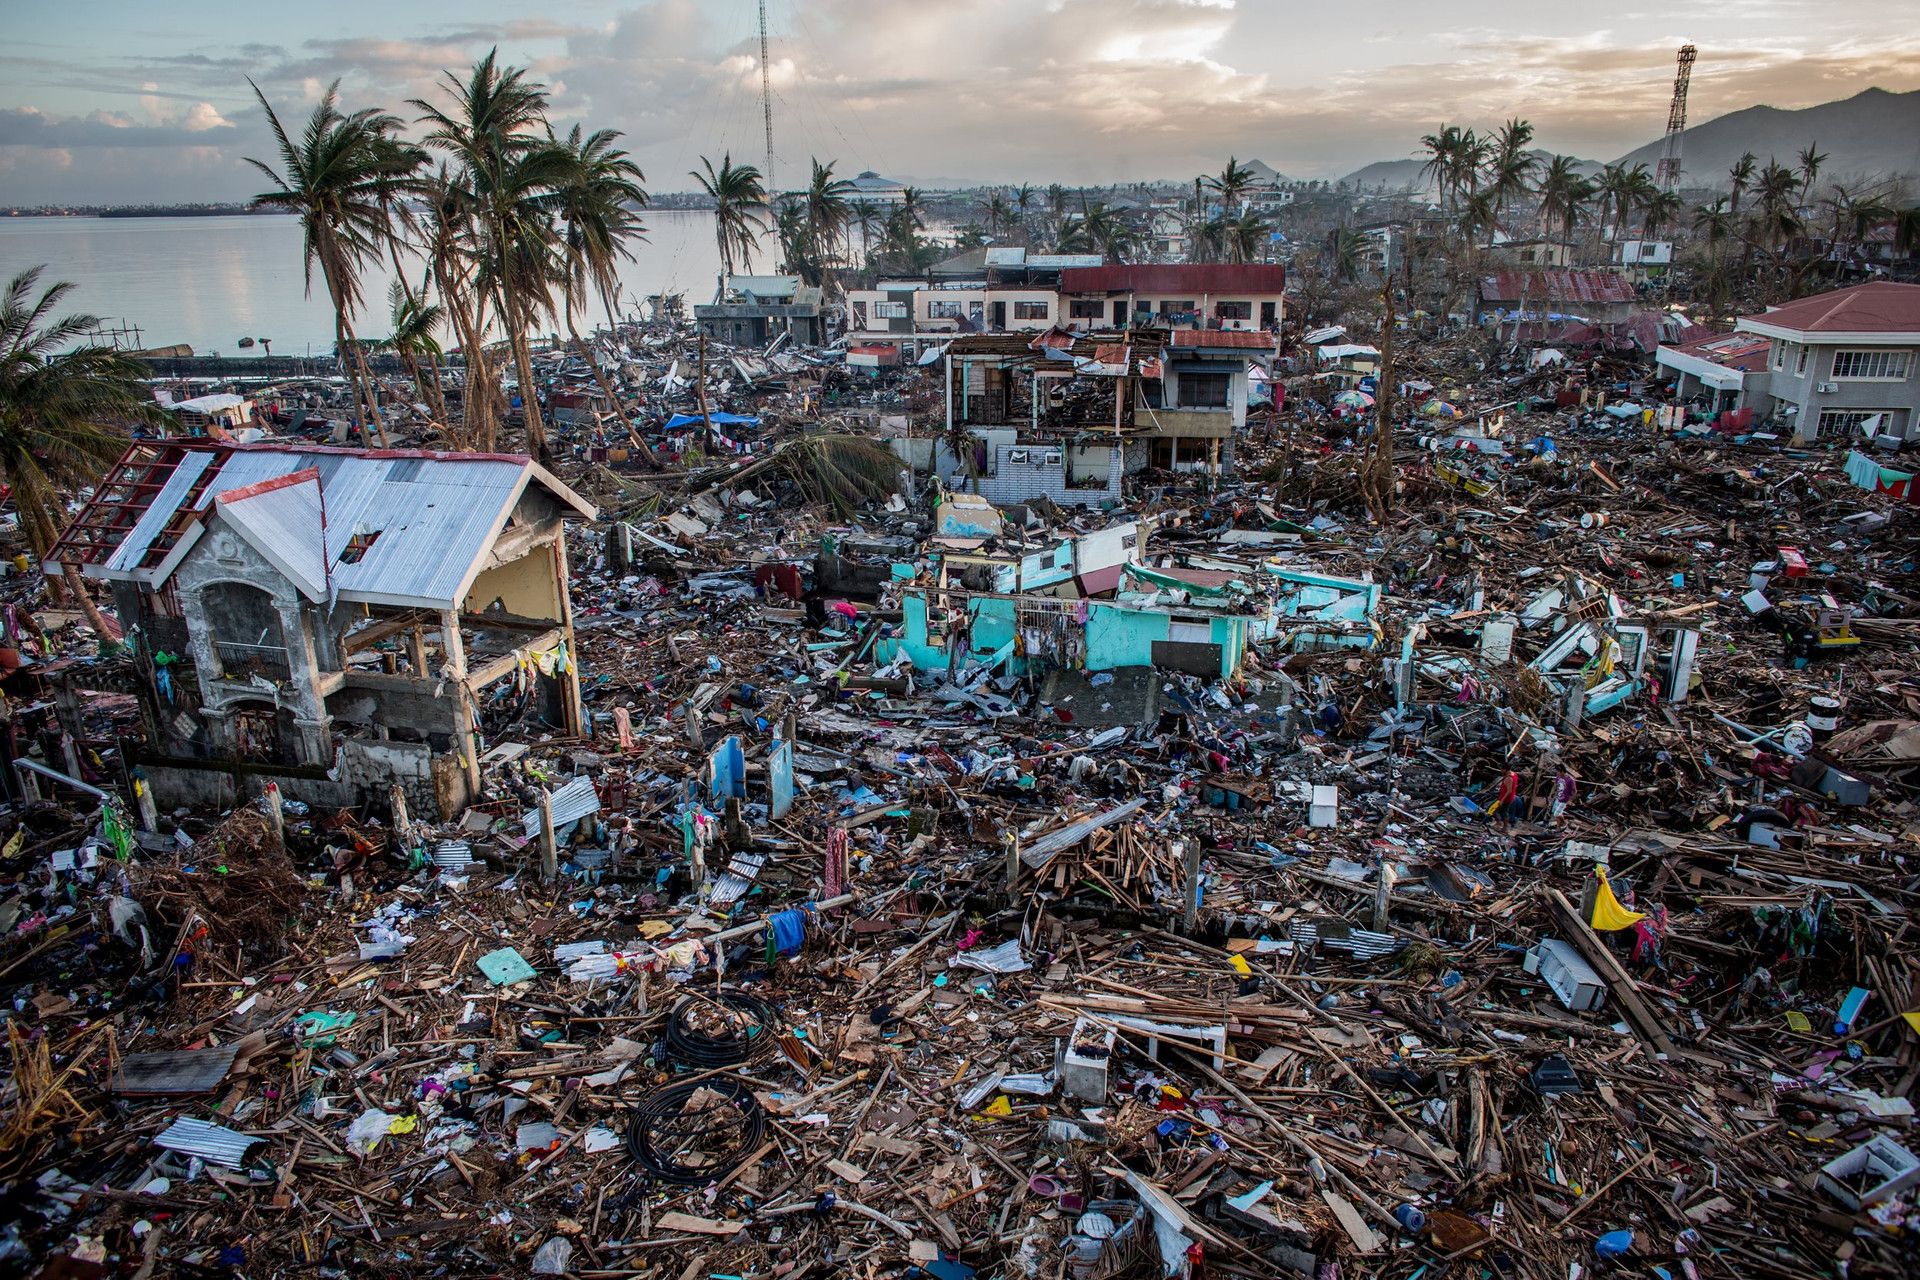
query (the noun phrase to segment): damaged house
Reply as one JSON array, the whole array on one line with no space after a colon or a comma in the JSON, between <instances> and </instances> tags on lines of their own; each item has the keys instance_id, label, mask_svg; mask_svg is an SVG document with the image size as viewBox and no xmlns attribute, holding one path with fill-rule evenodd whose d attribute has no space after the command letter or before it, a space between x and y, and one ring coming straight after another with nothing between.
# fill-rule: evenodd
<instances>
[{"instance_id":1,"label":"damaged house","mask_svg":"<svg viewBox=\"0 0 1920 1280\"><path fill-rule=\"evenodd\" d=\"M109 584L129 639L147 741L136 753L160 804L223 803L275 781L286 795L322 805L386 804L396 783L421 812L458 813L476 793L488 725L526 718L578 734L581 716L563 521L595 515L595 509L531 459L515 455L385 451L164 441L129 447L49 554L45 570L57 576L67 564Z\"/></svg>"}]
</instances>

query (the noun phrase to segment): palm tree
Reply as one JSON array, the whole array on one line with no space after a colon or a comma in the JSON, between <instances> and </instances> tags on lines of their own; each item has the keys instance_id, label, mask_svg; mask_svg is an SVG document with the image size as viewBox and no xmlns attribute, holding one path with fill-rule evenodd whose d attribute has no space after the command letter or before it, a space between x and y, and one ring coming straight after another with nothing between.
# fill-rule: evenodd
<instances>
[{"instance_id":1,"label":"palm tree","mask_svg":"<svg viewBox=\"0 0 1920 1280\"><path fill-rule=\"evenodd\" d=\"M1457 175L1463 135L1459 128L1442 123L1434 134L1423 135L1419 142L1426 151L1426 159L1422 166L1421 175L1432 179L1441 198L1443 206L1450 209L1452 197L1455 193L1454 181Z\"/></svg>"},{"instance_id":2,"label":"palm tree","mask_svg":"<svg viewBox=\"0 0 1920 1280\"><path fill-rule=\"evenodd\" d=\"M1232 206L1249 192L1255 184L1255 176L1250 167L1238 165L1236 157L1230 155L1227 165L1219 175L1202 178L1202 185L1218 194L1221 200L1224 214L1232 217Z\"/></svg>"},{"instance_id":3,"label":"palm tree","mask_svg":"<svg viewBox=\"0 0 1920 1280\"><path fill-rule=\"evenodd\" d=\"M1899 209L1895 219L1894 249L1896 253L1906 256L1911 256L1920 253L1920 205Z\"/></svg>"},{"instance_id":4,"label":"palm tree","mask_svg":"<svg viewBox=\"0 0 1920 1280\"><path fill-rule=\"evenodd\" d=\"M837 258L836 247L846 235L852 218L851 196L858 190L850 180L834 178L834 161L823 165L816 159L812 160L811 180L805 196L805 209L810 235L823 271L829 262Z\"/></svg>"},{"instance_id":5,"label":"palm tree","mask_svg":"<svg viewBox=\"0 0 1920 1280\"><path fill-rule=\"evenodd\" d=\"M1801 188L1810 198L1813 194L1821 167L1830 154L1819 152L1817 143L1811 143L1800 151L1797 160L1797 170L1801 180Z\"/></svg>"},{"instance_id":6,"label":"palm tree","mask_svg":"<svg viewBox=\"0 0 1920 1280\"><path fill-rule=\"evenodd\" d=\"M400 277L389 285L390 336L374 344L374 350L393 352L406 367L420 401L434 408L433 418L444 425L448 420L438 364L444 353L435 335L446 319L445 308L414 296ZM431 372L431 392L427 376L422 369L423 363Z\"/></svg>"},{"instance_id":7,"label":"palm tree","mask_svg":"<svg viewBox=\"0 0 1920 1280\"><path fill-rule=\"evenodd\" d=\"M1744 153L1729 170L1729 177L1731 185L1731 195L1730 212L1737 218L1742 195L1752 184L1756 170L1757 161L1753 152L1749 151Z\"/></svg>"},{"instance_id":8,"label":"palm tree","mask_svg":"<svg viewBox=\"0 0 1920 1280\"><path fill-rule=\"evenodd\" d=\"M1023 183L1014 190L1011 199L1023 240L1028 237L1027 221L1039 201L1039 193L1032 185Z\"/></svg>"},{"instance_id":9,"label":"palm tree","mask_svg":"<svg viewBox=\"0 0 1920 1280\"><path fill-rule=\"evenodd\" d=\"M622 134L614 130L600 130L586 137L576 124L563 144L573 168L559 194L558 214L564 223L562 292L564 319L572 348L588 363L612 411L624 421L625 411L597 356L579 336L574 319L576 304L583 304L590 290L605 304L612 327L612 299L619 287L617 275L619 261L632 259L631 241L645 239L638 208L645 204L644 175L626 152L615 145Z\"/></svg>"},{"instance_id":10,"label":"palm tree","mask_svg":"<svg viewBox=\"0 0 1920 1280\"><path fill-rule=\"evenodd\" d=\"M453 103L449 112L421 99L410 100L430 129L425 143L448 153L459 167L457 182L474 232L474 287L488 294L503 325L517 371L529 448L544 458L547 444L527 342L528 331L539 315L551 310L554 192L564 183L573 161L544 128L545 91L521 69L499 67L496 49L476 63L465 80L448 71L441 82Z\"/></svg>"},{"instance_id":11,"label":"palm tree","mask_svg":"<svg viewBox=\"0 0 1920 1280\"><path fill-rule=\"evenodd\" d=\"M774 207L773 230L781 251L784 270L797 274L808 284L819 284L820 268L815 251L813 229L808 219L806 201L802 196L788 194L778 198Z\"/></svg>"},{"instance_id":12,"label":"palm tree","mask_svg":"<svg viewBox=\"0 0 1920 1280\"><path fill-rule=\"evenodd\" d=\"M857 227L862 235L862 264L871 256L871 236L873 231L884 226L884 215L879 206L868 200L862 199L854 202L851 212L851 227Z\"/></svg>"},{"instance_id":13,"label":"palm tree","mask_svg":"<svg viewBox=\"0 0 1920 1280\"><path fill-rule=\"evenodd\" d=\"M13 277L0 296L0 474L11 488L20 526L37 561L44 563L64 524L63 494L93 483L126 448L125 426L133 421L162 422L161 412L138 382L148 371L145 365L109 347L78 344L100 323L95 315L75 314L54 320L53 312L74 285L60 282L32 297L44 267L33 267ZM105 646L110 646L112 634L80 578L77 562L63 563L61 576Z\"/></svg>"},{"instance_id":14,"label":"palm tree","mask_svg":"<svg viewBox=\"0 0 1920 1280\"><path fill-rule=\"evenodd\" d=\"M994 191L987 200L980 203L986 217L988 233L996 237L1001 234L1003 227L1015 219L1015 211L1011 203L998 191Z\"/></svg>"},{"instance_id":15,"label":"palm tree","mask_svg":"<svg viewBox=\"0 0 1920 1280\"><path fill-rule=\"evenodd\" d=\"M1781 208L1791 208L1802 183L1793 170L1770 158L1758 177L1754 189L1760 201L1763 213L1769 215Z\"/></svg>"},{"instance_id":16,"label":"palm tree","mask_svg":"<svg viewBox=\"0 0 1920 1280\"><path fill-rule=\"evenodd\" d=\"M1540 200L1538 213L1544 227L1550 231L1556 221L1564 222L1566 210L1574 191L1584 180L1578 170L1579 161L1574 156L1558 154L1551 156L1534 189Z\"/></svg>"},{"instance_id":17,"label":"palm tree","mask_svg":"<svg viewBox=\"0 0 1920 1280\"><path fill-rule=\"evenodd\" d=\"M1259 259L1268 241L1273 225L1249 208L1227 225L1225 239L1229 262L1248 263Z\"/></svg>"},{"instance_id":18,"label":"palm tree","mask_svg":"<svg viewBox=\"0 0 1920 1280\"><path fill-rule=\"evenodd\" d=\"M486 344L488 296L477 284L476 264L469 250L477 240L472 217L472 199L442 163L435 174L418 182L416 191L423 203L419 225L432 279L461 343L465 377L460 425L446 423L458 448L491 447L498 389Z\"/></svg>"},{"instance_id":19,"label":"palm tree","mask_svg":"<svg viewBox=\"0 0 1920 1280\"><path fill-rule=\"evenodd\" d=\"M386 438L379 422L372 379L354 333L351 317L361 301L359 273L369 257L377 253L377 240L386 221L382 207L382 187L390 178L393 159L384 146L385 135L400 127L397 119L367 109L345 116L338 110L338 80L323 93L296 143L263 93L249 80L268 120L279 153L280 171L257 159L246 160L275 184L275 189L255 196L250 207L280 209L299 214L302 226L305 281L310 294L314 266L318 265L336 317L336 350L361 396L366 420Z\"/></svg>"},{"instance_id":20,"label":"palm tree","mask_svg":"<svg viewBox=\"0 0 1920 1280\"><path fill-rule=\"evenodd\" d=\"M1681 197L1674 190L1656 190L1646 198L1643 210L1642 232L1648 239L1656 238L1661 229L1676 222L1682 207Z\"/></svg>"},{"instance_id":21,"label":"palm tree","mask_svg":"<svg viewBox=\"0 0 1920 1280\"><path fill-rule=\"evenodd\" d=\"M1712 205L1695 206L1692 229L1706 237L1710 255L1717 260L1719 247L1732 233L1736 219L1725 197L1715 199Z\"/></svg>"},{"instance_id":22,"label":"palm tree","mask_svg":"<svg viewBox=\"0 0 1920 1280\"><path fill-rule=\"evenodd\" d=\"M1358 279L1363 241L1359 233L1351 227L1338 227L1329 233L1326 259L1330 276L1340 282L1351 283Z\"/></svg>"},{"instance_id":23,"label":"palm tree","mask_svg":"<svg viewBox=\"0 0 1920 1280\"><path fill-rule=\"evenodd\" d=\"M751 165L734 166L728 151L717 171L706 157L700 157L704 172L690 171L702 189L715 203L715 231L724 275L732 276L736 263L750 271L759 236L766 230L766 219L770 213L767 195L759 169Z\"/></svg>"},{"instance_id":24,"label":"palm tree","mask_svg":"<svg viewBox=\"0 0 1920 1280\"><path fill-rule=\"evenodd\" d=\"M1124 262L1124 255L1134 247L1136 238L1132 230L1104 202L1096 201L1089 205L1083 197L1079 231L1089 246L1103 255L1107 262L1116 264Z\"/></svg>"}]
</instances>

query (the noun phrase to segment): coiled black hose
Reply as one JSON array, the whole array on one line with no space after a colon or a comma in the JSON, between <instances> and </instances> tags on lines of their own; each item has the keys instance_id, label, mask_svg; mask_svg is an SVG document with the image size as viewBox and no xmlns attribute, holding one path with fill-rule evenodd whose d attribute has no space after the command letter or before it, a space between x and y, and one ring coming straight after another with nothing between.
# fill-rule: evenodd
<instances>
[{"instance_id":1,"label":"coiled black hose","mask_svg":"<svg viewBox=\"0 0 1920 1280\"><path fill-rule=\"evenodd\" d=\"M676 1062L702 1069L737 1065L756 1059L771 1050L777 1030L777 1016L767 1003L739 992L723 992L714 997L686 995L670 1011L664 1036L665 1053Z\"/></svg>"},{"instance_id":2,"label":"coiled black hose","mask_svg":"<svg viewBox=\"0 0 1920 1280\"><path fill-rule=\"evenodd\" d=\"M766 1126L764 1110L747 1085L727 1078L709 1078L669 1086L645 1097L632 1111L627 1132L628 1149L635 1161L661 1181L682 1185L700 1185L723 1176L760 1145Z\"/></svg>"}]
</instances>

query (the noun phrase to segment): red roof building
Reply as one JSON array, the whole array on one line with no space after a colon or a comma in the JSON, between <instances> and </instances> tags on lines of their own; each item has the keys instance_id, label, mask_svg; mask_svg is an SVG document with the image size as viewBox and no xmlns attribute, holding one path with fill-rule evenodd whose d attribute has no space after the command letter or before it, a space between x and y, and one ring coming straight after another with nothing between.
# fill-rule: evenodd
<instances>
[{"instance_id":1,"label":"red roof building","mask_svg":"<svg viewBox=\"0 0 1920 1280\"><path fill-rule=\"evenodd\" d=\"M1799 299L1769 309L1759 315L1742 317L1738 327L1743 331L1781 339L1827 335L1853 342L1901 344L1913 342L1920 333L1920 285L1888 282L1871 282Z\"/></svg>"}]
</instances>

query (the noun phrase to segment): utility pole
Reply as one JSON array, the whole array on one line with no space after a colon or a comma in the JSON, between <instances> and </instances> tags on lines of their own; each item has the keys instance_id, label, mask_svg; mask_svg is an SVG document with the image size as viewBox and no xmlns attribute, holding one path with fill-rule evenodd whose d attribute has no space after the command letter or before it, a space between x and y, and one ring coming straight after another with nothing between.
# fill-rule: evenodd
<instances>
[{"instance_id":1,"label":"utility pole","mask_svg":"<svg viewBox=\"0 0 1920 1280\"><path fill-rule=\"evenodd\" d=\"M1393 424L1393 370L1395 315L1391 275L1383 280L1382 293L1383 311L1380 372L1376 392L1376 427L1361 486L1371 512L1384 525L1392 508L1394 431Z\"/></svg>"}]
</instances>

